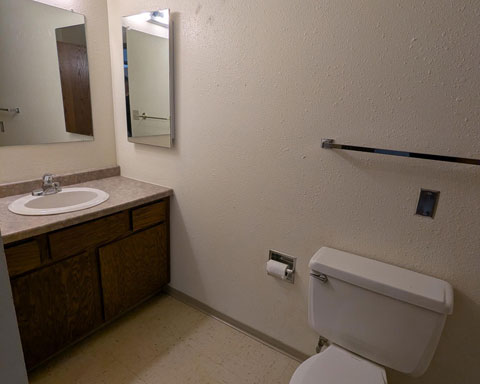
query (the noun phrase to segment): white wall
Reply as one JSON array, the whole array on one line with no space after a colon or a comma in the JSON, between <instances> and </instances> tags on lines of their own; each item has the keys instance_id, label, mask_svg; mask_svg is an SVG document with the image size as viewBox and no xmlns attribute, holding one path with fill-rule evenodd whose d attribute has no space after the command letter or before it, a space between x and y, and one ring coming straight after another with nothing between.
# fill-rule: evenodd
<instances>
[{"instance_id":1,"label":"white wall","mask_svg":"<svg viewBox=\"0 0 480 384\"><path fill-rule=\"evenodd\" d=\"M436 355L427 375L415 380L390 371L389 383L447 384L480 382L480 283L480 181L477 167L374 155L321 150L321 138L328 137L347 143L479 158L480 39L479 2L471 0L417 2L413 0L399 2L327 0L293 1L201 1L108 0L113 76L117 154L124 175L175 188L172 210L172 286L228 315L305 352L313 353L317 338L307 325L307 261L319 247L326 245L395 264L447 280L455 286L455 313L449 318ZM126 135L121 43L121 17L142 11L170 7L175 21L177 139L173 150L127 143ZM264 267L269 247L298 256L298 272L295 285L286 284L266 275ZM413 215L420 187L442 191L435 220Z\"/></svg>"},{"instance_id":2,"label":"white wall","mask_svg":"<svg viewBox=\"0 0 480 384\"><path fill-rule=\"evenodd\" d=\"M89 142L36 145L7 147L0 147L0 183L39 177L45 172L62 173L92 168L98 168L116 165L116 160L112 111L111 79L110 72L110 56L108 32L106 0L44 0L40 2L76 11L86 15L86 30L88 49L94 133L95 137L93 142ZM51 91L47 89L42 93L35 93L36 98L48 98Z\"/></svg>"}]
</instances>

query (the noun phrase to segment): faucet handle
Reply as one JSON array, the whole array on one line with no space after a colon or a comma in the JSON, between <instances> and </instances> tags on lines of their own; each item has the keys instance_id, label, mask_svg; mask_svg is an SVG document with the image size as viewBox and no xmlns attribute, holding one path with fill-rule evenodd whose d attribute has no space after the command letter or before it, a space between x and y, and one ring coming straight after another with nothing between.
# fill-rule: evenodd
<instances>
[{"instance_id":1,"label":"faucet handle","mask_svg":"<svg viewBox=\"0 0 480 384\"><path fill-rule=\"evenodd\" d=\"M59 182L54 182L54 175L49 173L43 175L42 180L42 188L37 190L32 191L32 195L35 196L42 196L54 194L62 191L62 189Z\"/></svg>"},{"instance_id":2,"label":"faucet handle","mask_svg":"<svg viewBox=\"0 0 480 384\"><path fill-rule=\"evenodd\" d=\"M53 184L53 180L54 176L53 174L48 173L43 175L43 183L49 185Z\"/></svg>"}]
</instances>

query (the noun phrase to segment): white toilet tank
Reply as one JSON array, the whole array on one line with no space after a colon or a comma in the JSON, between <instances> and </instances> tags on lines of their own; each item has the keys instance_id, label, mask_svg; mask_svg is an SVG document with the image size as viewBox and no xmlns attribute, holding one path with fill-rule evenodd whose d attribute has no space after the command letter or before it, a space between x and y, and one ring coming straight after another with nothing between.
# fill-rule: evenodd
<instances>
[{"instance_id":1,"label":"white toilet tank","mask_svg":"<svg viewBox=\"0 0 480 384\"><path fill-rule=\"evenodd\" d=\"M391 265L352 254L324 247L313 256L309 264L311 272L309 294L309 324L320 334L331 342L374 362L401 372L416 376L422 375L428 367L435 351L448 314L453 312L453 291L451 285L444 281ZM327 281L322 281L326 275Z\"/></svg>"}]
</instances>

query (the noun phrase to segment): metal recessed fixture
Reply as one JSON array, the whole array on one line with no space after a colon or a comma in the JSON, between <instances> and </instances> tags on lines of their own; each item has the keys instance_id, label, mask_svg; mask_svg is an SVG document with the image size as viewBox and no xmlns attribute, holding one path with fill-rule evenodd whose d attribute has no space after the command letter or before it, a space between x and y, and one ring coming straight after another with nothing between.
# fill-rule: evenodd
<instances>
[{"instance_id":1,"label":"metal recessed fixture","mask_svg":"<svg viewBox=\"0 0 480 384\"><path fill-rule=\"evenodd\" d=\"M421 189L416 211L416 215L424 216L433 218L435 214L436 209L440 192L431 190Z\"/></svg>"},{"instance_id":2,"label":"metal recessed fixture","mask_svg":"<svg viewBox=\"0 0 480 384\"><path fill-rule=\"evenodd\" d=\"M480 165L480 159L465 158L450 156L437 155L395 150L375 148L373 147L368 147L339 144L335 143L333 139L322 139L322 148L327 149L336 149L354 151L371 153L395 156L423 159L447 162L468 164L473 165Z\"/></svg>"},{"instance_id":3,"label":"metal recessed fixture","mask_svg":"<svg viewBox=\"0 0 480 384\"><path fill-rule=\"evenodd\" d=\"M285 280L286 281L293 284L294 283L296 264L296 257L290 256L279 252L274 250L270 250L269 253L269 260L274 260L287 265L286 275Z\"/></svg>"}]
</instances>

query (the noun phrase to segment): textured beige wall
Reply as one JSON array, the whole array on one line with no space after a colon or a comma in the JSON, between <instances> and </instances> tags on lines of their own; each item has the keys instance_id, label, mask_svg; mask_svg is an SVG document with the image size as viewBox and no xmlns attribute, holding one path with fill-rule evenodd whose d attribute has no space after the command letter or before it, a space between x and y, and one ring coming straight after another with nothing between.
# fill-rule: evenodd
<instances>
[{"instance_id":1,"label":"textured beige wall","mask_svg":"<svg viewBox=\"0 0 480 384\"><path fill-rule=\"evenodd\" d=\"M6 182L39 177L45 172L62 173L71 171L116 165L115 144L113 122L113 109L111 89L110 58L106 0L43 0L42 3L53 5L67 9L72 9L76 12L86 15L86 31L88 48L93 120L95 140L87 143L83 142L25 146L0 147L0 182ZM48 97L49 91L47 87L43 93L36 96L40 98Z\"/></svg>"},{"instance_id":2,"label":"textured beige wall","mask_svg":"<svg viewBox=\"0 0 480 384\"><path fill-rule=\"evenodd\" d=\"M392 2L328 0L294 1L149 1L109 0L117 154L124 175L175 188L172 212L172 286L245 323L307 353L313 353L317 337L307 325L307 263L317 248L326 245L402 266L450 281L455 289L455 313L448 320L437 354L427 374L417 380L389 371L390 384L443 384L480 382L480 188L479 169L470 166L364 154L321 150L321 137L330 137L346 143L479 158L480 46L479 2L472 0L418 2L414 0ZM131 144L126 139L122 70L120 16L164 7L171 7L175 19L177 140L174 150ZM286 284L266 275L264 267L269 247L298 256L298 271L295 285ZM435 220L413 215L420 187L442 191Z\"/></svg>"}]
</instances>

